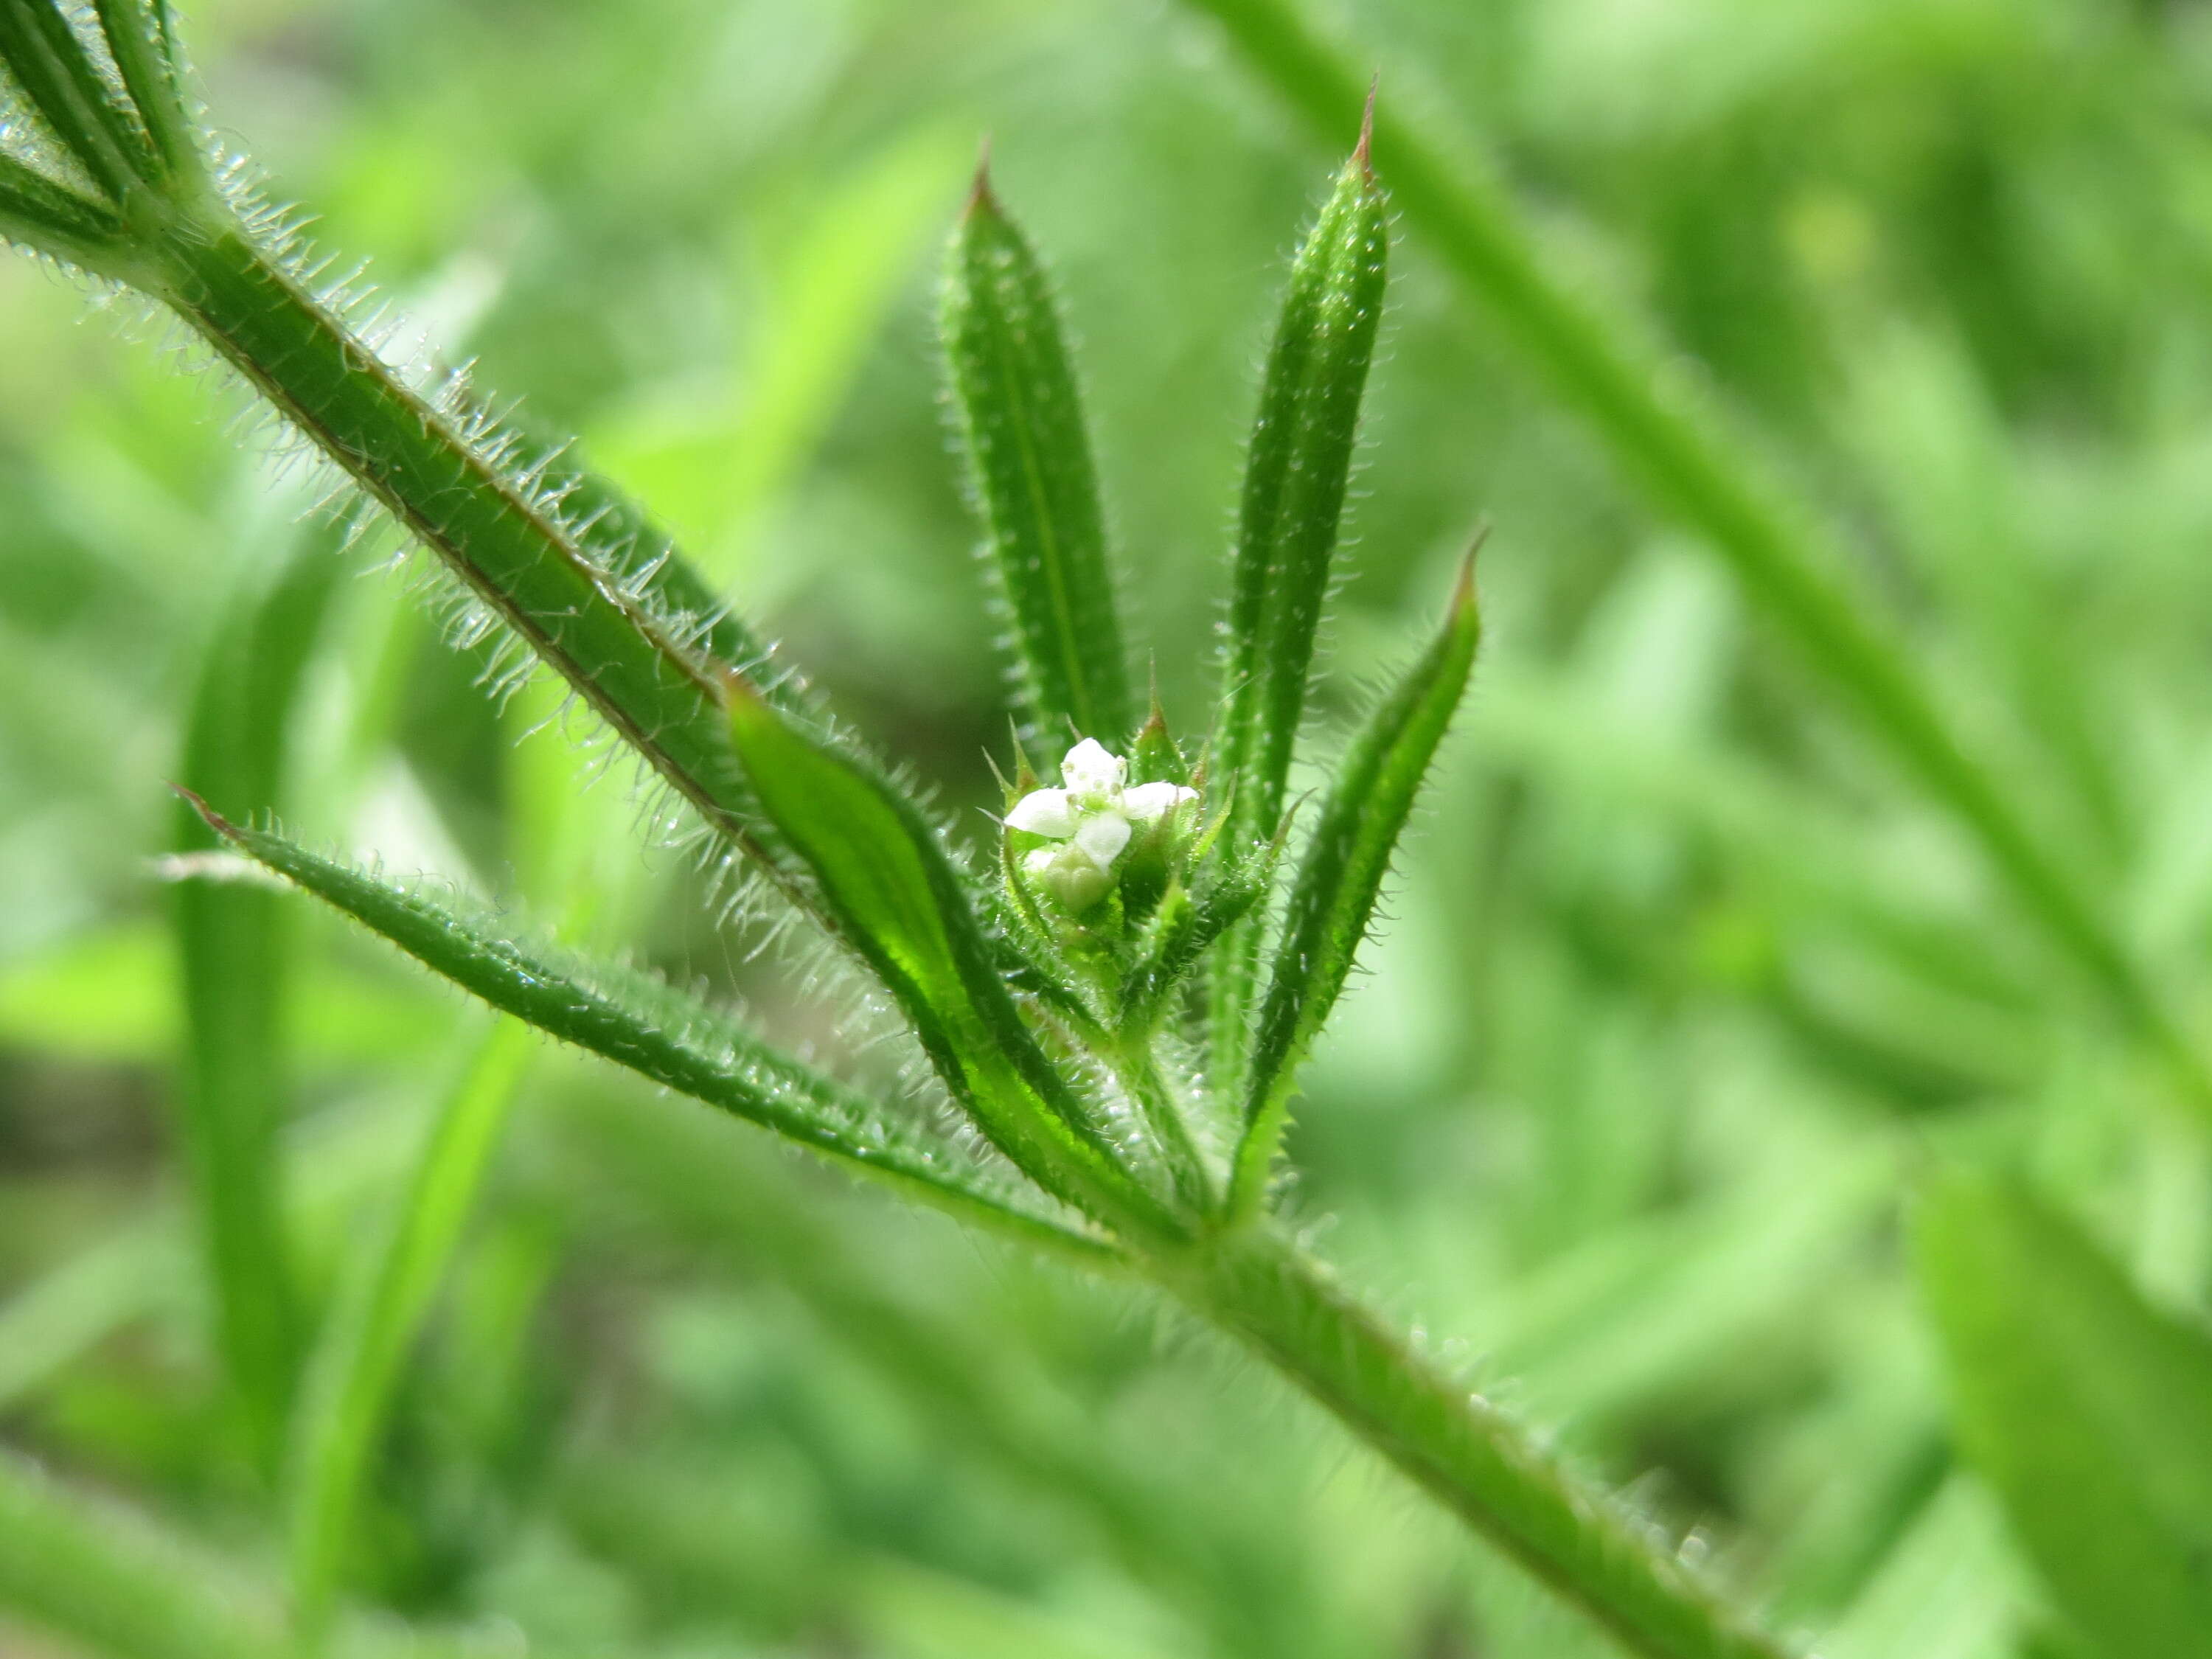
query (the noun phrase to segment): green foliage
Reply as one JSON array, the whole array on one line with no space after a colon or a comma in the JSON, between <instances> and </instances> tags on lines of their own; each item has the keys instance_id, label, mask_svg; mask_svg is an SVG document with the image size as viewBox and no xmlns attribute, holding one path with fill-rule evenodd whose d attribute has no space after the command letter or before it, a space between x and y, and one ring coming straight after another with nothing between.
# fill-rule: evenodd
<instances>
[{"instance_id":1,"label":"green foliage","mask_svg":"<svg viewBox=\"0 0 2212 1659\"><path fill-rule=\"evenodd\" d=\"M352 1286L337 1301L307 1370L290 1468L290 1585L297 1621L307 1633L318 1635L330 1617L362 1486L405 1363L460 1241L531 1054L528 1027L503 1018L478 1042L436 1114L380 1247L363 1253L351 1270Z\"/></svg>"},{"instance_id":2,"label":"green foliage","mask_svg":"<svg viewBox=\"0 0 2212 1659\"><path fill-rule=\"evenodd\" d=\"M1254 1044L1232 1204L1247 1213L1258 1209L1271 1175L1298 1064L1328 1017L1373 924L1384 878L1440 742L1461 701L1474 662L1480 632L1471 558L1463 569L1441 635L1376 710L1342 760L1289 896L1288 912Z\"/></svg>"},{"instance_id":3,"label":"green foliage","mask_svg":"<svg viewBox=\"0 0 2212 1659\"><path fill-rule=\"evenodd\" d=\"M1118 743L1133 727L1127 660L1107 558L1103 514L1076 380L1046 274L980 171L949 253L940 325L973 490L986 525L992 567L1010 615L1013 685L1031 734L1048 744L1070 732Z\"/></svg>"},{"instance_id":4,"label":"green foliage","mask_svg":"<svg viewBox=\"0 0 2212 1659\"><path fill-rule=\"evenodd\" d=\"M281 1210L284 1179L276 1148L286 1108L288 943L280 896L263 889L225 884L183 883L172 897L186 1028L181 1085L182 1130L200 1209L210 1280L217 1299L219 1339L263 1465L272 1470L291 1401L300 1351L300 1317ZM285 799L289 728L337 571L324 538L301 536L283 550L276 570L246 586L206 653L185 733L183 781L219 799L275 805ZM199 815L179 802L178 845L185 856L220 845Z\"/></svg>"},{"instance_id":5,"label":"green foliage","mask_svg":"<svg viewBox=\"0 0 2212 1659\"><path fill-rule=\"evenodd\" d=\"M2196 1042L2212 928L2204 775L2212 173L2197 131L2212 63L2189 8L1498 0L1112 5L555 0L532 9L215 0L192 15L211 118L160 4L0 0L0 234L46 258L0 262L0 1441L44 1462L0 1466L0 1650L118 1655L543 1651L696 1659L770 1652L1585 1659L1617 1652L2017 1659L2190 1650L2212 1190ZM1408 672L1407 639L1485 521L1482 673L1459 695L1455 622ZM1363 206L1377 255L1387 186L1389 276L1291 228ZM317 242L374 252L380 297L341 280L264 193L312 207ZM452 982L492 1003L525 1078L455 1078L488 1029ZM167 777L286 840L227 843L158 789ZM276 439L240 445L179 363L205 367ZM1936 1165L1920 1254L1894 1248L1911 1172ZM403 540L434 605L356 573ZM1313 296L1376 289L1316 358ZM1335 169L1378 68L1371 172ZM994 136L993 198L961 216L976 135ZM466 361L532 398L526 418L464 383ZM1346 1465L1346 1433L1435 1501ZM291 526L335 488L344 544Z\"/></svg>"},{"instance_id":6,"label":"green foliage","mask_svg":"<svg viewBox=\"0 0 2212 1659\"><path fill-rule=\"evenodd\" d=\"M1229 823L1235 840L1266 840L1278 832L1292 754L1306 710L1311 661L1339 535L1365 386L1383 303L1389 243L1384 198L1370 161L1373 113L1371 98L1358 148L1296 257L1271 343L1246 460L1234 555L1218 742L1223 776L1233 781ZM1221 947L1213 989L1214 1084L1233 1098L1239 1084L1261 939L1249 927L1231 932Z\"/></svg>"},{"instance_id":7,"label":"green foliage","mask_svg":"<svg viewBox=\"0 0 2212 1659\"><path fill-rule=\"evenodd\" d=\"M2212 1588L2203 1568L2212 1541L2212 1340L2201 1327L2148 1306L2123 1273L2046 1205L2010 1182L1982 1174L1939 1177L1922 1200L1917 1231L1920 1273L1946 1350L1962 1449L1998 1492L2010 1521L2061 1609L2100 1655L2212 1653Z\"/></svg>"},{"instance_id":8,"label":"green foliage","mask_svg":"<svg viewBox=\"0 0 2212 1659\"><path fill-rule=\"evenodd\" d=\"M1114 1226L1173 1231L1174 1224L1117 1167L1103 1129L1066 1078L1051 1066L1003 983L998 962L949 857L917 809L860 763L795 726L742 681L732 682L730 707L733 738L766 813L805 863L840 933L861 954L900 1006L947 1087L990 1142L1045 1190Z\"/></svg>"},{"instance_id":9,"label":"green foliage","mask_svg":"<svg viewBox=\"0 0 2212 1659\"><path fill-rule=\"evenodd\" d=\"M1249 445L1235 546L1218 750L1222 773L1237 782L1231 823L1247 838L1272 836L1279 818L1291 755L1304 716L1315 639L1329 585L1365 386L1383 304L1389 244L1385 202L1370 161L1369 131L1362 137L1295 258L1267 358Z\"/></svg>"},{"instance_id":10,"label":"green foliage","mask_svg":"<svg viewBox=\"0 0 2212 1659\"><path fill-rule=\"evenodd\" d=\"M1972 750L1928 683L1863 597L1835 573L1841 562L1802 506L1788 499L1750 459L1753 446L1728 434L1690 386L1681 385L1553 276L1509 204L1447 161L1424 135L1386 119L1382 137L1406 211L1429 230L1454 276L1505 319L1516 341L1666 510L1699 533L1728 562L1744 590L1896 760L1961 820L2050 941L2172 1062L2200 1109L2212 1106L2212 1073L2141 963L2132 958L2080 872ZM1284 0L1192 0L1220 20L1260 71L1314 123L1324 125L1356 85L1352 73L1310 33Z\"/></svg>"},{"instance_id":11,"label":"green foliage","mask_svg":"<svg viewBox=\"0 0 2212 1659\"><path fill-rule=\"evenodd\" d=\"M869 1102L767 1048L715 1011L665 988L639 983L606 963L590 970L592 981L513 939L491 933L464 915L305 850L270 832L228 823L207 811L210 825L237 849L359 921L447 980L518 1020L867 1173L923 1189L921 1195L959 1212L1084 1252L1085 1242L992 1195L987 1183L967 1175L956 1156L884 1130Z\"/></svg>"}]
</instances>

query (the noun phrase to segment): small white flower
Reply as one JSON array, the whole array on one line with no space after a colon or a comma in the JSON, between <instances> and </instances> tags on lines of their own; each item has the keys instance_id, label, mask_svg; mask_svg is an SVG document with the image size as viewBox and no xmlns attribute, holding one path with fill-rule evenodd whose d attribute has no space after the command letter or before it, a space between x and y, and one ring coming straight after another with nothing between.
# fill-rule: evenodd
<instances>
[{"instance_id":1,"label":"small white flower","mask_svg":"<svg viewBox=\"0 0 2212 1659\"><path fill-rule=\"evenodd\" d=\"M1004 820L1009 827L1066 844L1032 851L1024 860L1024 869L1071 910L1084 910L1105 895L1111 867L1132 838L1134 824L1156 823L1198 797L1196 790L1164 781L1125 787L1128 763L1091 738L1084 738L1066 753L1061 765L1063 788L1034 790L1017 801Z\"/></svg>"}]
</instances>

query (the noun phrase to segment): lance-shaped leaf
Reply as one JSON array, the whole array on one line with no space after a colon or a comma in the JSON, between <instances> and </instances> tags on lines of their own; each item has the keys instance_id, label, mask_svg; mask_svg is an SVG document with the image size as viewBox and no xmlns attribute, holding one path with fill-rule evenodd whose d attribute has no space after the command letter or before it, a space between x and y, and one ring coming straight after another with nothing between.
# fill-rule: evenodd
<instances>
[{"instance_id":1,"label":"lance-shaped leaf","mask_svg":"<svg viewBox=\"0 0 2212 1659\"><path fill-rule=\"evenodd\" d=\"M1118 743L1133 724L1126 655L1109 565L1099 490L1077 384L1045 271L979 171L973 194L951 246L940 325L974 497L985 522L993 569L1007 608L1015 689L1030 730L1052 743L1073 731Z\"/></svg>"},{"instance_id":2,"label":"lance-shaped leaf","mask_svg":"<svg viewBox=\"0 0 2212 1659\"><path fill-rule=\"evenodd\" d=\"M0 0L0 57L4 57L12 78L47 130L111 204L122 205L161 173L159 157L144 130L103 76L60 0Z\"/></svg>"},{"instance_id":3,"label":"lance-shaped leaf","mask_svg":"<svg viewBox=\"0 0 2212 1659\"><path fill-rule=\"evenodd\" d=\"M1097 1243L1036 1207L957 1149L889 1122L874 1103L769 1048L713 1007L665 986L601 963L580 969L548 951L496 935L471 918L348 866L319 857L272 833L231 823L195 799L211 826L232 847L356 919L441 975L504 1012L658 1083L799 1143L854 1171L879 1178L940 1209L1041 1246L1098 1261L1108 1254Z\"/></svg>"},{"instance_id":4,"label":"lance-shaped leaf","mask_svg":"<svg viewBox=\"0 0 2212 1659\"><path fill-rule=\"evenodd\" d=\"M1036 1044L1000 972L1000 956L978 920L949 855L917 807L855 757L803 729L738 679L729 691L732 735L764 811L813 875L821 910L869 965L900 1006L945 1084L988 1139L1048 1191L1115 1227L1170 1238L1181 1231L1172 1218L1121 1169L1101 1125Z\"/></svg>"},{"instance_id":5,"label":"lance-shaped leaf","mask_svg":"<svg viewBox=\"0 0 2212 1659\"><path fill-rule=\"evenodd\" d=\"M128 246L120 219L106 206L82 197L10 156L0 155L0 238L45 252L96 274L121 279L128 263Z\"/></svg>"},{"instance_id":6,"label":"lance-shaped leaf","mask_svg":"<svg viewBox=\"0 0 2212 1659\"><path fill-rule=\"evenodd\" d=\"M2095 1652L2110 1659L2206 1659L2212 1649L2212 1341L2204 1330L2147 1305L2123 1273L2067 1222L2017 1186L1997 1177L1960 1175L1940 1179L1923 1198L1916 1231L1920 1275L1948 1362L1958 1443L1998 1494L2013 1529L2063 1612Z\"/></svg>"},{"instance_id":7,"label":"lance-shaped leaf","mask_svg":"<svg viewBox=\"0 0 2212 1659\"><path fill-rule=\"evenodd\" d=\"M146 137L153 179L162 184L177 179L202 182L204 164L194 137L182 88L182 67L178 61L167 0L94 0L95 15L134 113Z\"/></svg>"},{"instance_id":8,"label":"lance-shaped leaf","mask_svg":"<svg viewBox=\"0 0 2212 1659\"><path fill-rule=\"evenodd\" d=\"M1240 841L1267 838L1280 817L1287 773L1304 708L1318 622L1328 583L1386 281L1388 236L1384 198L1370 167L1365 133L1295 260L1268 357L1247 463L1234 560L1217 769L1234 783L1231 832Z\"/></svg>"},{"instance_id":9,"label":"lance-shaped leaf","mask_svg":"<svg viewBox=\"0 0 2212 1659\"><path fill-rule=\"evenodd\" d=\"M1231 1199L1232 1213L1249 1214L1261 1205L1285 1121L1298 1065L1340 994L1373 917L1383 878L1427 769L1463 693L1479 642L1480 625L1469 556L1441 634L1371 718L1345 757L1303 860L1289 902L1284 933L1254 1042Z\"/></svg>"},{"instance_id":10,"label":"lance-shaped leaf","mask_svg":"<svg viewBox=\"0 0 2212 1659\"><path fill-rule=\"evenodd\" d=\"M1288 773L1307 698L1316 631L1328 587L1387 277L1388 228L1383 197L1369 164L1372 99L1358 145L1295 260L1268 356L1248 458L1235 552L1214 768L1229 789L1231 845L1241 848L1273 837L1280 824ZM1212 1074L1216 1088L1229 1100L1239 1095L1261 939L1257 919L1229 931L1219 948L1212 988Z\"/></svg>"},{"instance_id":11,"label":"lance-shaped leaf","mask_svg":"<svg viewBox=\"0 0 2212 1659\"><path fill-rule=\"evenodd\" d=\"M176 890L171 910L185 1020L177 1088L177 1118L210 1291L216 1348L255 1449L272 1474L290 1404L302 1330L284 1221L287 1177L279 1137L289 1111L287 1008L294 977L281 896L240 884L188 884ZM291 537L270 569L258 571L232 603L202 659L184 734L181 775L190 787L228 797L277 802L287 795L288 732L306 681L309 659L340 568L325 530ZM199 817L179 805L173 846L186 854L217 845Z\"/></svg>"}]
</instances>

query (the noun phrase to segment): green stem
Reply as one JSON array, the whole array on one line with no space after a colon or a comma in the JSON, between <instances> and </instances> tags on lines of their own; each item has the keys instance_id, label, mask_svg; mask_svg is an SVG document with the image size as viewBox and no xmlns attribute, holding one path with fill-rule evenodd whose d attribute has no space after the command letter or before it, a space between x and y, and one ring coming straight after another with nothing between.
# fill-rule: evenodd
<instances>
[{"instance_id":1,"label":"green stem","mask_svg":"<svg viewBox=\"0 0 2212 1659\"><path fill-rule=\"evenodd\" d=\"M1845 563L1832 540L1746 459L1749 446L1729 433L1693 393L1546 268L1534 240L1502 191L1451 163L1427 137L1388 111L1377 112L1375 153L1398 207L1462 288L1496 313L1509 335L1667 511L1701 532L1729 565L1748 598L1784 632L1905 770L1961 821L2054 945L2081 969L2125 1022L2166 1059L2197 1109L2212 1115L2212 1068L2112 929L2100 905L1958 737L1896 641L1900 630L1872 619L1860 596L1835 574ZM1188 0L1219 21L1258 74L1317 131L1334 131L1364 96L1364 68L1356 73L1282 0Z\"/></svg>"},{"instance_id":2,"label":"green stem","mask_svg":"<svg viewBox=\"0 0 2212 1659\"><path fill-rule=\"evenodd\" d=\"M169 302L297 427L492 607L714 826L747 850L763 854L749 792L730 746L720 702L719 666L675 636L676 622L645 603L536 480L412 389L235 224L190 222L164 240L158 295Z\"/></svg>"},{"instance_id":3,"label":"green stem","mask_svg":"<svg viewBox=\"0 0 2212 1659\"><path fill-rule=\"evenodd\" d=\"M1331 1280L1323 1268L1273 1233L1250 1231L1225 1236L1204 1253L1164 1268L1164 1281L1188 1307L1249 1346L1476 1532L1488 1538L1645 1659L1785 1659L1790 1650L1741 1620L1655 1540L1652 1528L1613 1499L1584 1489L1498 1408L1440 1374Z\"/></svg>"}]
</instances>

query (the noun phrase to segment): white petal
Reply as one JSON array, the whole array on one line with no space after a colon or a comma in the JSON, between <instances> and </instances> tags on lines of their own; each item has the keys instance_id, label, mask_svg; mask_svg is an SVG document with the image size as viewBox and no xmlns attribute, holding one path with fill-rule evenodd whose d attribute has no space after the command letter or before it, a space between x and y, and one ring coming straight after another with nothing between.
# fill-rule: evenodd
<instances>
[{"instance_id":1,"label":"white petal","mask_svg":"<svg viewBox=\"0 0 2212 1659\"><path fill-rule=\"evenodd\" d=\"M1082 795L1112 794L1120 792L1127 775L1127 761L1112 754L1094 738L1085 738L1066 752L1062 765L1063 782L1069 792Z\"/></svg>"},{"instance_id":2,"label":"white petal","mask_svg":"<svg viewBox=\"0 0 2212 1659\"><path fill-rule=\"evenodd\" d=\"M1051 872L1065 849L1059 848L1040 848L1033 850L1025 855L1023 860L1023 868L1032 878L1041 878Z\"/></svg>"},{"instance_id":3,"label":"white petal","mask_svg":"<svg viewBox=\"0 0 2212 1659\"><path fill-rule=\"evenodd\" d=\"M1066 790L1044 789L1032 792L1022 797L1007 814L1005 821L1009 828L1063 840L1076 833L1077 821Z\"/></svg>"},{"instance_id":4,"label":"white petal","mask_svg":"<svg viewBox=\"0 0 2212 1659\"><path fill-rule=\"evenodd\" d=\"M1133 830L1127 819L1115 812L1099 812L1085 817L1075 833L1075 845L1103 870L1110 866L1130 839Z\"/></svg>"},{"instance_id":5,"label":"white petal","mask_svg":"<svg viewBox=\"0 0 2212 1659\"><path fill-rule=\"evenodd\" d=\"M1124 791L1121 799L1121 809L1129 817L1147 822L1158 818L1188 801L1196 800L1198 791L1164 781L1138 785Z\"/></svg>"}]
</instances>

